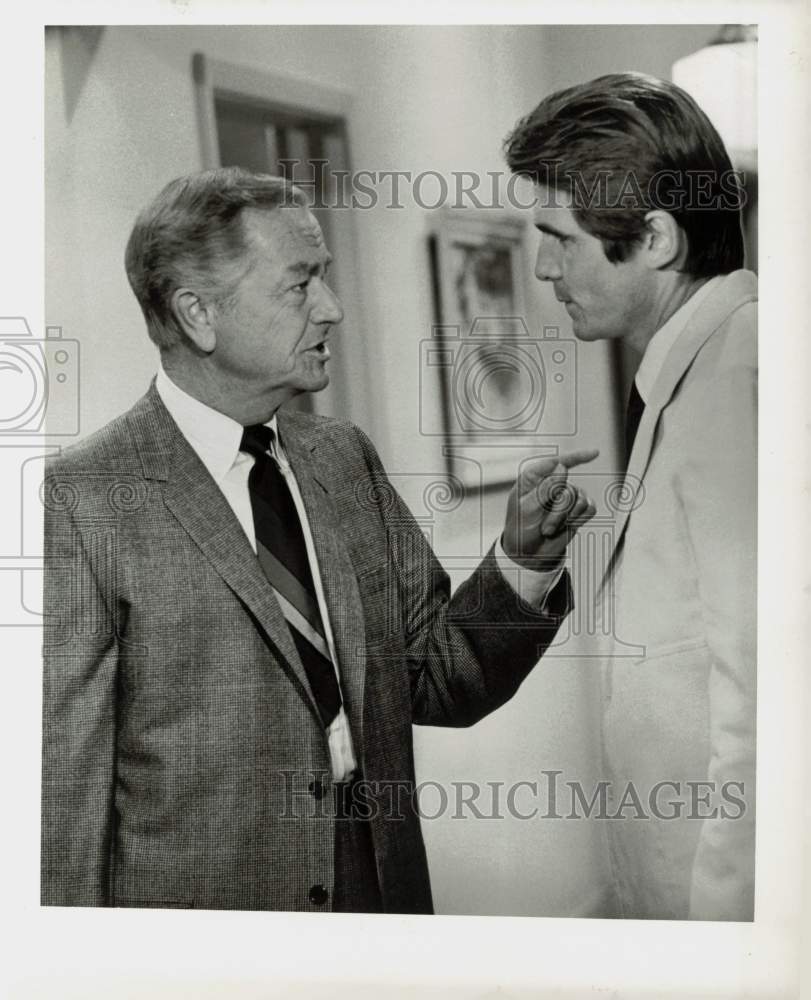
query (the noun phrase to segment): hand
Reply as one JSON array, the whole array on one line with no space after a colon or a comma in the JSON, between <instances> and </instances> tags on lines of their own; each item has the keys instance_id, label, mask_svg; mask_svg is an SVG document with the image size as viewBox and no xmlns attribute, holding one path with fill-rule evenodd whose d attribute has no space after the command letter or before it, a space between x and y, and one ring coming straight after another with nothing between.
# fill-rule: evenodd
<instances>
[{"instance_id":1,"label":"hand","mask_svg":"<svg viewBox=\"0 0 811 1000\"><path fill-rule=\"evenodd\" d=\"M528 463L522 470L509 496L502 543L505 554L517 563L530 569L543 570L554 568L564 554L567 544L579 527L593 517L596 512L595 506L582 490L567 483L568 469L592 461L600 452L594 448L561 455L556 459L541 459Z\"/></svg>"}]
</instances>

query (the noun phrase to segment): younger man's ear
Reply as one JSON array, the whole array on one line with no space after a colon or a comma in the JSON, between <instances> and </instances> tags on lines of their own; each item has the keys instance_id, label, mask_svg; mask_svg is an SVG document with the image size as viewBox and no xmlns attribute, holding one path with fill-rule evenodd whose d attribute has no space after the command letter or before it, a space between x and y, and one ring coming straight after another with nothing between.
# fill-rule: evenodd
<instances>
[{"instance_id":1,"label":"younger man's ear","mask_svg":"<svg viewBox=\"0 0 811 1000\"><path fill-rule=\"evenodd\" d=\"M681 269L687 257L687 236L671 214L662 210L652 210L645 215L646 230L643 240L646 259L651 269Z\"/></svg>"},{"instance_id":2,"label":"younger man's ear","mask_svg":"<svg viewBox=\"0 0 811 1000\"><path fill-rule=\"evenodd\" d=\"M211 353L216 345L216 332L213 325L213 307L202 302L197 293L187 288L179 288L173 292L170 301L170 306L175 319L188 338L203 352L207 354Z\"/></svg>"}]
</instances>

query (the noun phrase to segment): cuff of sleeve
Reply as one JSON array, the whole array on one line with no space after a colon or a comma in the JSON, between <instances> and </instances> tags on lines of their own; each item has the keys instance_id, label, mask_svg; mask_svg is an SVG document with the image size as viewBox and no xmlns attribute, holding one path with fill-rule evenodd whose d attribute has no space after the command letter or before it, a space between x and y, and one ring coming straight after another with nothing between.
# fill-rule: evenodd
<instances>
[{"instance_id":1,"label":"cuff of sleeve","mask_svg":"<svg viewBox=\"0 0 811 1000\"><path fill-rule=\"evenodd\" d=\"M527 605L543 610L549 597L565 571L565 560L561 559L560 563L556 568L546 571L531 570L521 566L504 553L500 536L495 543L494 556L501 573L512 588Z\"/></svg>"}]
</instances>

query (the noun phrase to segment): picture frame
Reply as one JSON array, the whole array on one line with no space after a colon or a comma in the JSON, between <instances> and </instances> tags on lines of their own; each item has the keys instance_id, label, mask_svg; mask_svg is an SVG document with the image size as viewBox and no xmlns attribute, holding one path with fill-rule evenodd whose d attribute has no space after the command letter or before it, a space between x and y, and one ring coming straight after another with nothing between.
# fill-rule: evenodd
<instances>
[{"instance_id":1,"label":"picture frame","mask_svg":"<svg viewBox=\"0 0 811 1000\"><path fill-rule=\"evenodd\" d=\"M557 454L556 438L576 432L575 348L571 340L561 340L558 326L545 326L529 310L527 220L511 213L485 210L447 208L439 211L429 241L434 297L435 323L430 341L424 342L421 372L423 393L441 393L441 426L428 426L431 407L422 406L423 433L441 435L449 473L467 486L499 486L513 481L521 460L530 455Z\"/></svg>"}]
</instances>

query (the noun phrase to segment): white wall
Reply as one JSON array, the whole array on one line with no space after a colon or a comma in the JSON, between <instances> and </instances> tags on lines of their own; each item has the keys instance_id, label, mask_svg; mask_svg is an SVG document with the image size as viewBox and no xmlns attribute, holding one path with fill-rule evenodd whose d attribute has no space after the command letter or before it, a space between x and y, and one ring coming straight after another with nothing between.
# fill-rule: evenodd
<instances>
[{"instance_id":1,"label":"white wall","mask_svg":"<svg viewBox=\"0 0 811 1000\"><path fill-rule=\"evenodd\" d=\"M82 433L93 431L133 403L143 393L157 361L123 271L123 250L135 214L170 178L201 166L191 71L192 52L349 90L355 98L350 133L353 167L377 170L502 170L500 143L515 121L550 90L605 71L634 68L668 76L671 61L704 44L711 28L373 27L115 28L105 28L92 51L77 34L47 38L46 179L46 318L82 343ZM419 340L429 335L432 319L426 241L432 214L424 210L390 211L381 208L356 214L358 284L362 291L363 331L344 331L343 337L364 337L353 349L356 391L375 420L368 428L395 478L443 472L439 440L419 435ZM606 879L600 829L585 822L455 820L447 818L424 823L438 911L460 913L562 914L595 911ZM573 658L548 657L532 675L512 703L470 731L419 730L416 742L419 777L442 782L536 780L541 769L558 768L586 783L598 776L594 668ZM601 447L601 469L615 462L611 387L604 344L578 350L581 433L575 443ZM446 562L480 551L479 524L487 544L499 531L505 499L504 489L489 492L438 527L437 546ZM569 330L567 318L549 292L530 279L532 311L545 322Z\"/></svg>"}]
</instances>

